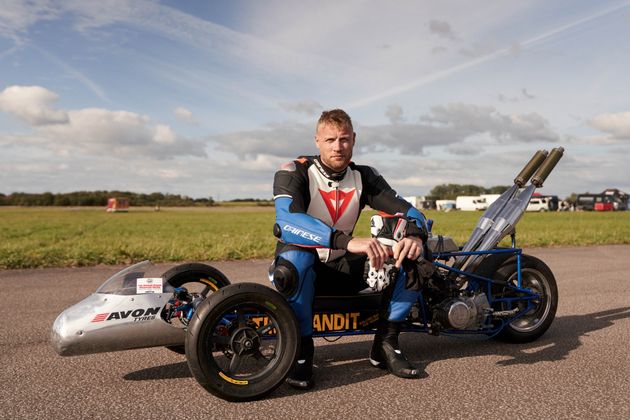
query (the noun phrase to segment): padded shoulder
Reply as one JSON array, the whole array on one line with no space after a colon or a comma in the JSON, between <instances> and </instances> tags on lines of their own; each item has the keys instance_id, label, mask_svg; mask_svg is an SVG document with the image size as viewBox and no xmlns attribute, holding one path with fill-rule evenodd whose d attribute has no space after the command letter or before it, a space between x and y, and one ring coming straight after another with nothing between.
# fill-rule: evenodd
<instances>
[{"instance_id":1,"label":"padded shoulder","mask_svg":"<svg viewBox=\"0 0 630 420\"><path fill-rule=\"evenodd\" d=\"M280 166L279 171L284 171L293 172L298 170L298 167L308 168L311 164L311 160L306 156L301 156L296 159L284 163Z\"/></svg>"}]
</instances>

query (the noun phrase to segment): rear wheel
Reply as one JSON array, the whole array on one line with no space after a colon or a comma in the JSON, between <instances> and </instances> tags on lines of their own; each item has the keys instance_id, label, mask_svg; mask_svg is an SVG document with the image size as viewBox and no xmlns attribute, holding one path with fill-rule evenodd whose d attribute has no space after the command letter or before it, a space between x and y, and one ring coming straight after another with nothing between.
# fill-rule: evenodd
<instances>
[{"instance_id":1,"label":"rear wheel","mask_svg":"<svg viewBox=\"0 0 630 420\"><path fill-rule=\"evenodd\" d=\"M212 394L229 401L245 401L259 398L273 391L285 380L297 357L299 342L299 329L293 311L282 295L267 287L252 283L241 283L228 286L211 295L196 311L190 324L186 338L186 355L191 372L198 382Z\"/></svg>"},{"instance_id":2,"label":"rear wheel","mask_svg":"<svg viewBox=\"0 0 630 420\"><path fill-rule=\"evenodd\" d=\"M220 289L230 284L229 279L219 270L209 265L200 263L188 263L176 266L167 271L162 275L164 282L170 284L173 288L182 287L188 288L189 292L194 292L206 297ZM185 354L185 349L184 345L165 346L168 349L179 354Z\"/></svg>"},{"instance_id":3,"label":"rear wheel","mask_svg":"<svg viewBox=\"0 0 630 420\"><path fill-rule=\"evenodd\" d=\"M513 311L517 309L520 316L506 325L496 337L508 342L521 343L534 341L547 331L555 317L558 303L558 293L555 278L547 265L535 257L524 255L521 258L521 287L535 293L538 297L532 300L518 299L520 297L526 297L527 294L516 290L518 278L516 258L510 258L502 264L493 276L495 280L506 281L506 286L494 285L493 290L493 299L501 298L506 299L512 299L511 302L496 302L493 306L494 311Z\"/></svg>"}]
</instances>

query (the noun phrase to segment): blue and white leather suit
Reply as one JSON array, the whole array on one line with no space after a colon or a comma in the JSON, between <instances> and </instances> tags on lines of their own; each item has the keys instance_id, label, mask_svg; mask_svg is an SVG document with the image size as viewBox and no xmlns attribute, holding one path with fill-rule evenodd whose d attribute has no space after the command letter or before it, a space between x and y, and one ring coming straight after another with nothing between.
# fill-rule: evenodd
<instances>
[{"instance_id":1,"label":"blue and white leather suit","mask_svg":"<svg viewBox=\"0 0 630 420\"><path fill-rule=\"evenodd\" d=\"M312 305L318 282L330 280L337 267L358 266L351 261L359 261L359 269L347 269L345 278L352 278L357 292L366 286L362 279L363 267L366 257L348 253L346 249L361 211L367 205L376 210L391 214L401 213L414 222L419 236L426 240L426 220L423 214L397 195L380 174L373 167L351 164L341 173L335 173L321 163L318 157L307 156L286 164L275 174L273 189L276 213L276 223L274 233L279 240L275 263L290 262L297 272L298 282L286 295L297 316L302 336L312 335ZM392 321L401 321L405 319L413 304L418 298L420 292L405 289L405 272L401 269L392 293L382 294L392 298L387 304L387 320ZM349 290L344 280L332 279L337 282L332 285L334 290ZM316 271L328 270L326 275L316 280Z\"/></svg>"}]
</instances>

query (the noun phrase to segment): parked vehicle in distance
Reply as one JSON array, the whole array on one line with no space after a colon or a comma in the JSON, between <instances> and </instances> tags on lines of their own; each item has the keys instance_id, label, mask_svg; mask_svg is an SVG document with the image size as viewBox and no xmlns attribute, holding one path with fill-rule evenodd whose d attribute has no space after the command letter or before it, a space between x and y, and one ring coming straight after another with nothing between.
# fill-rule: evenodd
<instances>
[{"instance_id":1,"label":"parked vehicle in distance","mask_svg":"<svg viewBox=\"0 0 630 420\"><path fill-rule=\"evenodd\" d=\"M558 211L558 199L556 195L548 196L538 195L531 198L526 211L536 211L540 212L549 211Z\"/></svg>"},{"instance_id":2,"label":"parked vehicle in distance","mask_svg":"<svg viewBox=\"0 0 630 420\"><path fill-rule=\"evenodd\" d=\"M129 212L129 202L127 198L109 198L108 201L106 211L109 212Z\"/></svg>"},{"instance_id":3,"label":"parked vehicle in distance","mask_svg":"<svg viewBox=\"0 0 630 420\"><path fill-rule=\"evenodd\" d=\"M458 196L456 199L456 208L460 210L467 211L487 210L488 204L485 198L483 198L480 196Z\"/></svg>"},{"instance_id":4,"label":"parked vehicle in distance","mask_svg":"<svg viewBox=\"0 0 630 420\"><path fill-rule=\"evenodd\" d=\"M628 201L630 197L629 195L617 189L607 189L602 192L602 195L608 200L604 200L604 202L610 202L613 206L613 210L617 211L618 210L626 210Z\"/></svg>"},{"instance_id":5,"label":"parked vehicle in distance","mask_svg":"<svg viewBox=\"0 0 630 420\"><path fill-rule=\"evenodd\" d=\"M619 203L615 203L613 196L608 196L601 194L581 194L577 196L576 205L576 210L589 211L612 211L625 208Z\"/></svg>"},{"instance_id":6,"label":"parked vehicle in distance","mask_svg":"<svg viewBox=\"0 0 630 420\"><path fill-rule=\"evenodd\" d=\"M481 194L480 197L485 199L488 206L489 206L501 196L501 194Z\"/></svg>"},{"instance_id":7,"label":"parked vehicle in distance","mask_svg":"<svg viewBox=\"0 0 630 420\"><path fill-rule=\"evenodd\" d=\"M451 211L456 209L456 201L454 200L437 200L435 201L436 207L436 209L440 211Z\"/></svg>"},{"instance_id":8,"label":"parked vehicle in distance","mask_svg":"<svg viewBox=\"0 0 630 420\"><path fill-rule=\"evenodd\" d=\"M625 210L629 209L630 197L629 195L617 189L608 189L598 194L585 193L577 195L576 202L576 210L591 211L610 211Z\"/></svg>"},{"instance_id":9,"label":"parked vehicle in distance","mask_svg":"<svg viewBox=\"0 0 630 420\"><path fill-rule=\"evenodd\" d=\"M579 194L576 199L576 210L590 211L594 210L595 200L596 197L600 195L597 194Z\"/></svg>"},{"instance_id":10,"label":"parked vehicle in distance","mask_svg":"<svg viewBox=\"0 0 630 420\"><path fill-rule=\"evenodd\" d=\"M613 211L617 209L615 205L617 203L614 203L612 197L603 195L601 196L596 196L595 198L594 209L596 211Z\"/></svg>"},{"instance_id":11,"label":"parked vehicle in distance","mask_svg":"<svg viewBox=\"0 0 630 420\"><path fill-rule=\"evenodd\" d=\"M410 203L413 206L419 209L421 207L421 203L425 200L425 196L404 196L403 199Z\"/></svg>"}]
</instances>

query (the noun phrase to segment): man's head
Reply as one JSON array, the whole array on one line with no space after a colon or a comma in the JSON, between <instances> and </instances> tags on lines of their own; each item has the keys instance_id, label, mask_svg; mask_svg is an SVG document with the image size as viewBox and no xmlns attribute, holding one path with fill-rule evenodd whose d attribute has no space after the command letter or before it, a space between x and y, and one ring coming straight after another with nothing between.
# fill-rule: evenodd
<instances>
[{"instance_id":1,"label":"man's head","mask_svg":"<svg viewBox=\"0 0 630 420\"><path fill-rule=\"evenodd\" d=\"M354 133L351 119L347 113L340 109L335 109L328 111L324 111L321 116L317 125L315 139L316 145L319 150L322 163L337 172L343 171L347 167L351 160L353 147L355 143L355 133Z\"/></svg>"}]
</instances>

